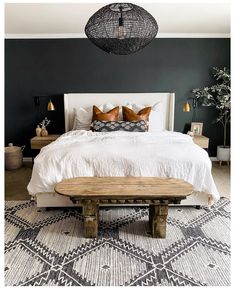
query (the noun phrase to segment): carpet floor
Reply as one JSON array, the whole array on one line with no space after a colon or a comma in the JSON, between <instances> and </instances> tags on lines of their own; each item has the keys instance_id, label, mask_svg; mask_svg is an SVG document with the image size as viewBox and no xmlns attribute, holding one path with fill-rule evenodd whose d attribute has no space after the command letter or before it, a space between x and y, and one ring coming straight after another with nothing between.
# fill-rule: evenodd
<instances>
[{"instance_id":1,"label":"carpet floor","mask_svg":"<svg viewBox=\"0 0 235 289\"><path fill-rule=\"evenodd\" d=\"M26 286L30 285L53 286L95 286L148 286L152 285L173 286L230 286L230 203L228 199L222 198L213 207L198 209L187 207L170 208L167 224L167 234L166 239L155 239L150 236L148 224L148 209L144 207L100 208L100 219L99 236L95 239L87 239L83 237L83 218L80 209L53 209L47 210L37 208L33 201L9 201L5 203L5 286Z\"/></svg>"}]
</instances>

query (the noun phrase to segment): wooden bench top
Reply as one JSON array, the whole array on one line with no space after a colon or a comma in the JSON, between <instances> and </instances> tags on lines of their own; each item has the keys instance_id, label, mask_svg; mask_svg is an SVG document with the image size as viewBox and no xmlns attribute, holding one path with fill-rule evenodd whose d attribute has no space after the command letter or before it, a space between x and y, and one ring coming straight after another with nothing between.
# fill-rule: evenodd
<instances>
[{"instance_id":1,"label":"wooden bench top","mask_svg":"<svg viewBox=\"0 0 235 289\"><path fill-rule=\"evenodd\" d=\"M173 198L185 198L193 192L193 186L183 180L174 178L143 177L79 177L77 178L66 179L58 183L55 187L55 192L71 198L92 199L150 199Z\"/></svg>"}]
</instances>

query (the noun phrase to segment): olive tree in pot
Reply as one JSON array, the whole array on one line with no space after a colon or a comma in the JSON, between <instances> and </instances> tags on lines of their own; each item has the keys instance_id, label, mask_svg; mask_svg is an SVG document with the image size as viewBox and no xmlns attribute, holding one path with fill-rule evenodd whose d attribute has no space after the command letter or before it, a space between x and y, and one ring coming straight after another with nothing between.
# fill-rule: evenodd
<instances>
[{"instance_id":1,"label":"olive tree in pot","mask_svg":"<svg viewBox=\"0 0 235 289\"><path fill-rule=\"evenodd\" d=\"M197 88L192 90L192 91L199 102L203 106L212 106L218 111L218 115L215 121L221 123L223 127L223 145L217 146L217 158L220 162L225 161L230 161L230 146L227 146L227 126L230 121L231 99L231 77L229 69L227 68L220 69L216 67L213 67L213 75L216 80L216 84L209 87L205 87L201 89Z\"/></svg>"}]
</instances>

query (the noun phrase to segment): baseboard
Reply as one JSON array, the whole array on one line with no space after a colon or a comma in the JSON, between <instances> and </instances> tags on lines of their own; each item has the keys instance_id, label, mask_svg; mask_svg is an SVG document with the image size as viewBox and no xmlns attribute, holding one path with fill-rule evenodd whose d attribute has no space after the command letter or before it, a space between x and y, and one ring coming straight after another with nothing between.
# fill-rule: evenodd
<instances>
[{"instance_id":1,"label":"baseboard","mask_svg":"<svg viewBox=\"0 0 235 289\"><path fill-rule=\"evenodd\" d=\"M32 162L32 157L23 157L23 162Z\"/></svg>"}]
</instances>

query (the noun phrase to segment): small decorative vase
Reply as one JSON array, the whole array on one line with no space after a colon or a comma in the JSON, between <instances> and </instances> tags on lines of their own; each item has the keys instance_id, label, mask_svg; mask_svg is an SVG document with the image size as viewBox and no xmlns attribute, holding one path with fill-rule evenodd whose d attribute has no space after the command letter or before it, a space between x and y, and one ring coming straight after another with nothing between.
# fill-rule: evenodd
<instances>
[{"instance_id":1,"label":"small decorative vase","mask_svg":"<svg viewBox=\"0 0 235 289\"><path fill-rule=\"evenodd\" d=\"M45 127L42 127L41 132L41 136L44 136L42 137L48 136L48 132Z\"/></svg>"},{"instance_id":2,"label":"small decorative vase","mask_svg":"<svg viewBox=\"0 0 235 289\"><path fill-rule=\"evenodd\" d=\"M41 136L41 132L42 130L38 124L36 130L36 134L39 138Z\"/></svg>"}]
</instances>

